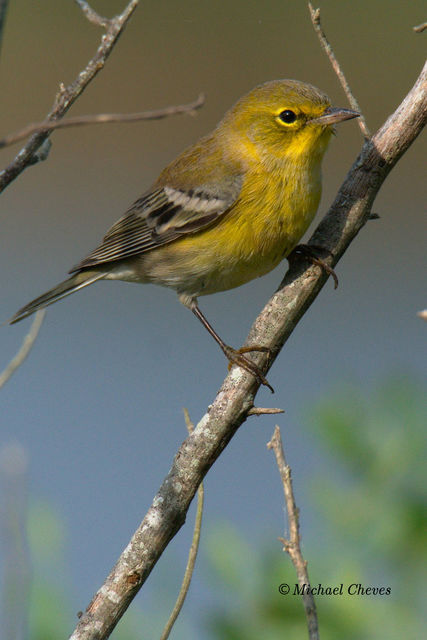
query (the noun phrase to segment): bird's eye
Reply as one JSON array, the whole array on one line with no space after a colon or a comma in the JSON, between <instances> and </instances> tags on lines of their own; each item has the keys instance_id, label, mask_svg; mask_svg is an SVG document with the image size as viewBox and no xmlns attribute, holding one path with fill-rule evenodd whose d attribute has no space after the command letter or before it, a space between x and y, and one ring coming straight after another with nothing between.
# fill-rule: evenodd
<instances>
[{"instance_id":1,"label":"bird's eye","mask_svg":"<svg viewBox=\"0 0 427 640\"><path fill-rule=\"evenodd\" d=\"M294 111L290 110L284 110L278 116L280 120L286 124L291 124L296 121L297 117L296 113Z\"/></svg>"}]
</instances>

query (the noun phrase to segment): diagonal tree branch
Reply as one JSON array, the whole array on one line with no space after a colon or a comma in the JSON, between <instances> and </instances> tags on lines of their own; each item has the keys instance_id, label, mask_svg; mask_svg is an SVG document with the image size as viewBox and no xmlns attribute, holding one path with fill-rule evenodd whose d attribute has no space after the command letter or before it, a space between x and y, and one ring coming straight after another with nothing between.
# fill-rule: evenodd
<instances>
[{"instance_id":1,"label":"diagonal tree branch","mask_svg":"<svg viewBox=\"0 0 427 640\"><path fill-rule=\"evenodd\" d=\"M127 6L122 14L108 21L107 30L95 55L73 83L66 88L62 85L51 110L45 120L57 122L68 110L95 76L103 67L124 28L138 4L138 0L132 0ZM37 131L8 167L0 173L0 193L27 167L47 157L50 148L49 129ZM6 367L0 376L0 388L8 380L25 359L33 346L46 313L37 313L34 319L29 331L16 355ZM0 0L0 46L7 5L7 0ZM88 15L86 7L90 9L85 1L84 13Z\"/></svg>"},{"instance_id":2,"label":"diagonal tree branch","mask_svg":"<svg viewBox=\"0 0 427 640\"><path fill-rule=\"evenodd\" d=\"M147 578L168 543L184 523L187 511L200 482L246 418L253 404L259 385L251 375L237 367L233 366L214 400L192 434L183 442L174 459L172 465L144 519L120 557L115 566L81 618L71 638L75 640L103 639L107 638ZM421 131L427 120L427 63L416 83L401 104L371 140L366 141L359 155L341 187L333 204L311 238L311 244L325 246L333 255L327 260L333 266L369 218L372 204L382 184L390 171ZM268 363L265 354L254 356L258 364L269 368L283 345L326 282L327 275L317 267L307 267L303 257L294 261L276 293L271 298L252 326L246 344L263 344L271 349L272 357Z\"/></svg>"},{"instance_id":3,"label":"diagonal tree branch","mask_svg":"<svg viewBox=\"0 0 427 640\"><path fill-rule=\"evenodd\" d=\"M56 98L53 107L46 117L46 121L55 121L63 117L87 86L104 66L109 55L138 4L138 0L131 0L122 13L108 21L107 29L95 54L73 82L66 88L62 83ZM0 193L25 169L39 160L44 159L45 154L41 157L36 154L46 142L50 134L50 130L44 130L33 134L29 141L21 150L15 158L0 174Z\"/></svg>"}]
</instances>

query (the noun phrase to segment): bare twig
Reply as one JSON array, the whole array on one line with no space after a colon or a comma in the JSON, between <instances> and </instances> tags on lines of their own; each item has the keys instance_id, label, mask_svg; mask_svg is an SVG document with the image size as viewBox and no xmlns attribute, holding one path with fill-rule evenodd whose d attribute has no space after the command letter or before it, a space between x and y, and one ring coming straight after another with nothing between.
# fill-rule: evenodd
<instances>
[{"instance_id":1,"label":"bare twig","mask_svg":"<svg viewBox=\"0 0 427 640\"><path fill-rule=\"evenodd\" d=\"M53 107L46 119L47 122L55 121L56 126L59 120L67 111L94 77L103 67L117 40L138 4L138 0L131 0L121 15L117 16L108 22L108 29L95 55L73 83L68 87L61 85ZM18 154L15 159L5 170L0 173L0 193L27 167L47 157L50 147L50 142L48 138L50 131L48 126L34 134L27 144ZM0 388L5 384L28 355L35 341L44 318L46 312L42 309L36 315L29 331L16 355L0 375ZM7 2L0 0L0 41L1 38L4 14L6 10Z\"/></svg>"},{"instance_id":2,"label":"bare twig","mask_svg":"<svg viewBox=\"0 0 427 640\"><path fill-rule=\"evenodd\" d=\"M104 66L113 48L138 4L138 0L131 0L122 13L109 21L107 29L95 54L84 69L80 72L74 82L67 87L61 85L53 106L46 118L47 121L56 121L62 118L87 86ZM50 130L44 130L33 134L29 141L17 155L12 163L0 173L0 193L26 168L35 162L35 155L37 151L50 135Z\"/></svg>"},{"instance_id":3,"label":"bare twig","mask_svg":"<svg viewBox=\"0 0 427 640\"><path fill-rule=\"evenodd\" d=\"M291 474L291 469L286 461L282 443L280 430L277 424L272 437L266 448L273 449L283 486L288 517L289 531L289 538L279 538L289 556L296 570L299 586L303 588L302 595L303 602L306 615L309 635L310 640L318 640L319 636L317 615L315 601L312 593L307 568L307 563L303 557L300 544L299 511L296 505L293 490Z\"/></svg>"},{"instance_id":4,"label":"bare twig","mask_svg":"<svg viewBox=\"0 0 427 640\"><path fill-rule=\"evenodd\" d=\"M247 413L248 416L254 415L258 416L263 415L272 415L284 413L284 410L279 408L268 408L256 407L252 407Z\"/></svg>"},{"instance_id":5,"label":"bare twig","mask_svg":"<svg viewBox=\"0 0 427 640\"><path fill-rule=\"evenodd\" d=\"M247 417L247 413L254 405L254 398L260 383L249 373L234 365L229 373L214 400L192 434L183 442L174 459L171 467L140 526L134 534L109 575L83 614L72 636L72 640L102 640L107 638L149 575L167 545L184 523L187 510L201 481ZM421 131L427 120L427 63L414 86L398 108L371 140L367 140L339 191L333 204L310 240L311 244L325 246L334 257L330 262L335 264L369 218L372 205L380 188L390 171ZM265 371L271 366L287 339L326 283L328 275L316 267L307 267L296 259L280 286L256 319L246 341L246 345L265 344L271 351L253 357L258 366L265 366Z\"/></svg>"},{"instance_id":6,"label":"bare twig","mask_svg":"<svg viewBox=\"0 0 427 640\"><path fill-rule=\"evenodd\" d=\"M425 23L422 23L413 27L413 30L418 33L420 33L427 29L427 22L423 22Z\"/></svg>"},{"instance_id":7,"label":"bare twig","mask_svg":"<svg viewBox=\"0 0 427 640\"><path fill-rule=\"evenodd\" d=\"M187 104L170 106L160 109L141 112L125 114L102 114L78 116L54 122L45 121L28 125L18 132L8 135L0 140L0 149L22 140L34 133L42 131L51 131L54 129L71 127L76 126L111 123L126 123L147 120L156 120L180 114L187 114L194 115L195 111L204 104L205 98L203 94L199 94L196 100Z\"/></svg>"},{"instance_id":8,"label":"bare twig","mask_svg":"<svg viewBox=\"0 0 427 640\"><path fill-rule=\"evenodd\" d=\"M371 135L360 107L353 93L352 92L340 65L328 40L322 28L320 18L320 9L314 9L311 3L309 1L308 5L313 26L319 38L321 44L328 57L335 72L338 77L351 106L351 108L357 111L361 114L357 121L365 138L369 138Z\"/></svg>"},{"instance_id":9,"label":"bare twig","mask_svg":"<svg viewBox=\"0 0 427 640\"><path fill-rule=\"evenodd\" d=\"M101 16L89 6L89 4L84 0L75 0L76 3L80 8L85 15L88 20L89 21L96 25L104 28L108 28L112 20L102 16Z\"/></svg>"},{"instance_id":10,"label":"bare twig","mask_svg":"<svg viewBox=\"0 0 427 640\"><path fill-rule=\"evenodd\" d=\"M192 542L189 553L187 564L182 583L176 602L169 618L161 635L160 640L167 640L174 624L183 606L190 584L194 570L196 560L199 546L201 530L204 499L204 491L203 482L199 486L197 494L197 506L195 522ZM190 419L188 410L184 408L184 414L187 428L190 434L194 431L194 426Z\"/></svg>"},{"instance_id":11,"label":"bare twig","mask_svg":"<svg viewBox=\"0 0 427 640\"><path fill-rule=\"evenodd\" d=\"M27 357L33 346L36 339L45 316L46 310L42 309L37 311L28 333L25 337L20 348L17 353L2 372L0 374L0 389L7 382L16 370L23 362Z\"/></svg>"}]
</instances>

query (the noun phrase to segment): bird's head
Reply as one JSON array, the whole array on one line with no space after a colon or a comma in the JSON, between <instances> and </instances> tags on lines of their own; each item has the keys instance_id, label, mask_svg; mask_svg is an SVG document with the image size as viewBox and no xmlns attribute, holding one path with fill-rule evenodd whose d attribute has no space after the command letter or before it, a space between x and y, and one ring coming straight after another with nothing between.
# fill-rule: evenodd
<instances>
[{"instance_id":1,"label":"bird's head","mask_svg":"<svg viewBox=\"0 0 427 640\"><path fill-rule=\"evenodd\" d=\"M255 159L257 155L261 159L291 160L296 161L303 158L310 158L314 161L320 161L326 149L334 129L334 124L359 116L358 112L348 109L331 107L330 99L322 92L310 84L294 80L277 80L262 84L241 98L225 116L221 124L225 135L230 131L235 143L242 143Z\"/></svg>"}]
</instances>

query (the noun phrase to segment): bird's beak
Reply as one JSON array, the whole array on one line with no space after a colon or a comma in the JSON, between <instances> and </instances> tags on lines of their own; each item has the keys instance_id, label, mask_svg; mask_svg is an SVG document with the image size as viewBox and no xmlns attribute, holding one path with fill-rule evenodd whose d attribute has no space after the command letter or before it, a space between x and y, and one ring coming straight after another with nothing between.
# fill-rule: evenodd
<instances>
[{"instance_id":1,"label":"bird's beak","mask_svg":"<svg viewBox=\"0 0 427 640\"><path fill-rule=\"evenodd\" d=\"M347 120L355 118L360 116L360 114L353 110L344 108L340 108L328 107L321 116L309 120L309 123L318 125L327 126Z\"/></svg>"}]
</instances>

